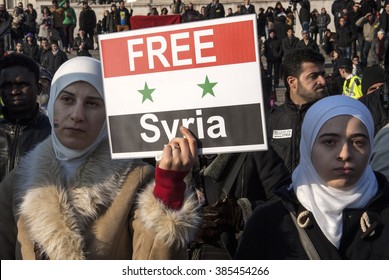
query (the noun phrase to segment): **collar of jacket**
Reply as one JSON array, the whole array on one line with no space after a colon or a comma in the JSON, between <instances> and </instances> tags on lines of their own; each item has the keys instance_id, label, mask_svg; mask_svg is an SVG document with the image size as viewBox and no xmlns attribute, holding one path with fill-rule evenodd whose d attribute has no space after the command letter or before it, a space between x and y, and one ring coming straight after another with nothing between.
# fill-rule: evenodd
<instances>
[{"instance_id":1,"label":"collar of jacket","mask_svg":"<svg viewBox=\"0 0 389 280\"><path fill-rule=\"evenodd\" d=\"M295 111L307 111L316 101L306 103L299 106L294 103L293 102L290 97L290 93L289 90L286 90L285 95L285 104L291 109Z\"/></svg>"}]
</instances>

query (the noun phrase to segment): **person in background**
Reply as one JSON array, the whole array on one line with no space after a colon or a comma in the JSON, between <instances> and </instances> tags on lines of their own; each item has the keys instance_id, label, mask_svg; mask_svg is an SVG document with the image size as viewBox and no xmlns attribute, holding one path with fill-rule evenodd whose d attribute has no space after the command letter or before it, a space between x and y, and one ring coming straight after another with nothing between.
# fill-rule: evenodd
<instances>
[{"instance_id":1,"label":"person in background","mask_svg":"<svg viewBox=\"0 0 389 280\"><path fill-rule=\"evenodd\" d=\"M58 42L52 40L51 45L51 51L46 53L42 58L41 65L47 69L53 76L58 69L64 62L68 60L68 58L65 52L59 49L59 47Z\"/></svg>"},{"instance_id":2,"label":"person in background","mask_svg":"<svg viewBox=\"0 0 389 280\"><path fill-rule=\"evenodd\" d=\"M108 16L106 29L108 33L118 32L117 31L117 27L119 18L118 17L116 4L112 3L111 5L111 9Z\"/></svg>"},{"instance_id":3,"label":"person in background","mask_svg":"<svg viewBox=\"0 0 389 280\"><path fill-rule=\"evenodd\" d=\"M312 38L309 34L309 32L305 30L303 30L302 33L302 39L297 43L296 48L299 49L310 49L317 52L320 52L319 48L317 44Z\"/></svg>"},{"instance_id":4,"label":"person in background","mask_svg":"<svg viewBox=\"0 0 389 280\"><path fill-rule=\"evenodd\" d=\"M83 1L83 8L79 16L79 28L82 28L85 32L90 40L93 42L94 38L97 21L96 15L94 10L89 6L87 1Z\"/></svg>"},{"instance_id":5,"label":"person in background","mask_svg":"<svg viewBox=\"0 0 389 280\"><path fill-rule=\"evenodd\" d=\"M388 259L389 241L389 182L380 172L373 172L369 162L373 149L374 126L370 112L361 102L345 96L337 95L319 100L309 109L302 127L302 135L300 149L300 162L292 175L292 183L276 191L282 200L257 208L246 226L235 259L264 259L271 260L302 259L371 260ZM304 246L311 241L312 247Z\"/></svg>"},{"instance_id":6,"label":"person in background","mask_svg":"<svg viewBox=\"0 0 389 280\"><path fill-rule=\"evenodd\" d=\"M50 88L52 79L52 75L51 74L48 70L41 66L40 67L40 74L39 83L41 86L41 94L38 96L37 101L40 105L40 109L46 114L44 115L48 115L47 111L47 107L49 99L50 93Z\"/></svg>"},{"instance_id":7,"label":"person in background","mask_svg":"<svg viewBox=\"0 0 389 280\"><path fill-rule=\"evenodd\" d=\"M64 35L63 22L65 18L65 16L63 8L59 6L58 0L53 0L50 9L51 14L53 17L52 34L54 29L56 32L55 36L53 36L58 43L58 44L62 49L63 45L64 40L65 42Z\"/></svg>"},{"instance_id":8,"label":"person in background","mask_svg":"<svg viewBox=\"0 0 389 280\"><path fill-rule=\"evenodd\" d=\"M164 6L161 10L161 15L168 15L168 9L165 7Z\"/></svg>"},{"instance_id":9,"label":"person in background","mask_svg":"<svg viewBox=\"0 0 389 280\"><path fill-rule=\"evenodd\" d=\"M326 30L323 37L323 41L322 48L326 54L326 55L331 56L332 52L336 49L336 43L335 36L331 31L330 29L326 29Z\"/></svg>"},{"instance_id":10,"label":"person in background","mask_svg":"<svg viewBox=\"0 0 389 280\"><path fill-rule=\"evenodd\" d=\"M0 93L3 104L2 113L3 117L0 122L0 159L0 181L16 167L20 162L22 157L30 151L39 143L43 141L51 132L51 127L48 118L39 109L39 105L37 99L41 92L41 86L39 83L40 74L38 64L31 58L25 55L13 53L0 59Z\"/></svg>"},{"instance_id":11,"label":"person in background","mask_svg":"<svg viewBox=\"0 0 389 280\"><path fill-rule=\"evenodd\" d=\"M380 64L383 68L385 59L386 52L388 48L389 42L385 37L385 32L382 30L378 30L376 38L373 39L371 47L369 51L369 66L376 64Z\"/></svg>"},{"instance_id":12,"label":"person in background","mask_svg":"<svg viewBox=\"0 0 389 280\"><path fill-rule=\"evenodd\" d=\"M92 56L89 50L93 50L93 42L87 36L85 32L81 27L78 31L78 34L74 41L73 49L76 50L77 56L86 56L90 57Z\"/></svg>"},{"instance_id":13,"label":"person in background","mask_svg":"<svg viewBox=\"0 0 389 280\"><path fill-rule=\"evenodd\" d=\"M173 14L182 15L185 11L185 4L180 0L173 0L173 2L170 6L171 13Z\"/></svg>"},{"instance_id":14,"label":"person in background","mask_svg":"<svg viewBox=\"0 0 389 280\"><path fill-rule=\"evenodd\" d=\"M64 14L63 26L64 34L64 38L63 47L65 52L69 53L73 50L72 49L74 38L74 30L77 23L77 17L75 11L70 5L70 0L64 0L58 5L63 8Z\"/></svg>"},{"instance_id":15,"label":"person in background","mask_svg":"<svg viewBox=\"0 0 389 280\"><path fill-rule=\"evenodd\" d=\"M242 6L241 4L240 10L240 14L256 14L255 10L255 6L250 3L250 0L244 0L244 4Z\"/></svg>"},{"instance_id":16,"label":"person in background","mask_svg":"<svg viewBox=\"0 0 389 280\"><path fill-rule=\"evenodd\" d=\"M131 10L130 12L125 6L125 1L120 1L119 4L119 6L116 11L117 13L117 32L119 32L129 30L131 29L130 24L130 16L131 18L133 11Z\"/></svg>"},{"instance_id":17,"label":"person in background","mask_svg":"<svg viewBox=\"0 0 389 280\"><path fill-rule=\"evenodd\" d=\"M269 138L269 143L284 161L287 168L291 172L295 169L299 162L299 150L302 122L307 111L312 104L318 100L328 96L327 88L325 82L325 59L321 54L310 49L296 49L285 57L283 61L283 71L284 83L286 87L285 98L285 102L281 105L270 110L267 120L267 134Z\"/></svg>"},{"instance_id":18,"label":"person in background","mask_svg":"<svg viewBox=\"0 0 389 280\"><path fill-rule=\"evenodd\" d=\"M172 259L187 258L186 244L196 233L199 222L197 206L192 193L183 180L197 159L197 143L195 137L184 127L179 128L184 138L173 138L163 149L163 156L157 164L155 172L153 167L137 159L123 160L112 160L110 155L102 77L101 65L98 60L88 57L76 57L63 64L54 75L51 86L48 112L52 134L25 157L18 167L4 179L0 187L0 244L0 259L42 259L46 260L121 259Z\"/></svg>"},{"instance_id":19,"label":"person in background","mask_svg":"<svg viewBox=\"0 0 389 280\"><path fill-rule=\"evenodd\" d=\"M225 17L225 12L223 4L219 3L219 0L211 0L213 1L206 6L205 15L207 19L221 18Z\"/></svg>"},{"instance_id":20,"label":"person in background","mask_svg":"<svg viewBox=\"0 0 389 280\"><path fill-rule=\"evenodd\" d=\"M282 40L283 57L284 57L289 53L293 51L296 47L299 41L299 40L294 34L294 32L293 27L289 27L287 31L287 37Z\"/></svg>"},{"instance_id":21,"label":"person in background","mask_svg":"<svg viewBox=\"0 0 389 280\"><path fill-rule=\"evenodd\" d=\"M40 61L40 49L36 41L35 36L33 33L27 33L26 36L23 46L24 54L30 57L39 63Z\"/></svg>"},{"instance_id":22,"label":"person in background","mask_svg":"<svg viewBox=\"0 0 389 280\"><path fill-rule=\"evenodd\" d=\"M339 70L338 70L341 76L345 79L343 85L343 90L342 94L353 98L357 99L363 96L362 91L362 82L360 77L356 75L352 74L353 69L353 65L351 60L347 58L342 58L338 64Z\"/></svg>"},{"instance_id":23,"label":"person in background","mask_svg":"<svg viewBox=\"0 0 389 280\"><path fill-rule=\"evenodd\" d=\"M358 100L366 105L372 114L375 127L375 134L387 124L389 123L389 92L385 90L384 84L385 82L385 72L383 68L378 65L373 65L364 68L362 74L362 88L363 96Z\"/></svg>"},{"instance_id":24,"label":"person in background","mask_svg":"<svg viewBox=\"0 0 389 280\"><path fill-rule=\"evenodd\" d=\"M353 69L352 70L352 74L357 76L361 77L362 73L362 66L358 55L354 55L352 58L352 65Z\"/></svg>"},{"instance_id":25,"label":"person in background","mask_svg":"<svg viewBox=\"0 0 389 280\"><path fill-rule=\"evenodd\" d=\"M281 71L281 65L283 52L282 47L282 43L277 37L275 30L269 30L269 38L265 40L264 45L264 55L266 59L267 63L267 73L270 78L273 78L273 84L274 88L278 87Z\"/></svg>"},{"instance_id":26,"label":"person in background","mask_svg":"<svg viewBox=\"0 0 389 280\"><path fill-rule=\"evenodd\" d=\"M37 13L35 9L33 8L33 4L29 3L27 4L27 8L24 12L23 32L24 34L31 33L35 35L35 34L37 30Z\"/></svg>"},{"instance_id":27,"label":"person in background","mask_svg":"<svg viewBox=\"0 0 389 280\"><path fill-rule=\"evenodd\" d=\"M319 35L319 41L320 45L323 45L323 35L325 34L331 21L331 17L330 16L327 12L325 8L323 7L321 10L320 14L317 17L317 23Z\"/></svg>"},{"instance_id":28,"label":"person in background","mask_svg":"<svg viewBox=\"0 0 389 280\"><path fill-rule=\"evenodd\" d=\"M23 42L19 41L17 42L16 43L14 51L15 54L25 54L23 46Z\"/></svg>"},{"instance_id":29,"label":"person in background","mask_svg":"<svg viewBox=\"0 0 389 280\"><path fill-rule=\"evenodd\" d=\"M378 32L379 24L378 17L375 17L375 15L371 13L367 13L364 17L359 18L356 23L357 26L362 27L363 33L364 42L363 45L363 50L361 50L361 62L363 67L367 66L367 62L369 54L370 49L373 41L376 36L377 30Z\"/></svg>"}]
</instances>

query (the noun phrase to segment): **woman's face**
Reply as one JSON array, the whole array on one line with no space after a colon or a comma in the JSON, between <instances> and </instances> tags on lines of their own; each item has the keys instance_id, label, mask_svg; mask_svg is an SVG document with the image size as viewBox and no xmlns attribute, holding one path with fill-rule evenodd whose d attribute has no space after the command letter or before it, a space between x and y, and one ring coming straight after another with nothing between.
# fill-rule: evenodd
<instances>
[{"instance_id":1,"label":"woman's face","mask_svg":"<svg viewBox=\"0 0 389 280\"><path fill-rule=\"evenodd\" d=\"M333 118L329 120L322 126L312 147L311 160L315 169L323 181L329 186L340 189L354 185L359 179L363 173L368 163L370 155L370 145L368 132L364 124L358 119L352 116L342 115Z\"/></svg>"},{"instance_id":2,"label":"woman's face","mask_svg":"<svg viewBox=\"0 0 389 280\"><path fill-rule=\"evenodd\" d=\"M61 91L56 100L54 106L54 130L57 137L62 144L68 148L76 150L83 150L92 144L99 134L106 117L104 101L94 86L86 82L80 81L69 85Z\"/></svg>"}]
</instances>

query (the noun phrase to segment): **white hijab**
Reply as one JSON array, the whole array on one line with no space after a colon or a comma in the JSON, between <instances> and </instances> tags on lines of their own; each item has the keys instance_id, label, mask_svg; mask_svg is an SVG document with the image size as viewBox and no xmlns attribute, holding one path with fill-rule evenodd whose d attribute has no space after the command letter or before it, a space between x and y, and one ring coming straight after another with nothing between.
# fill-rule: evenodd
<instances>
[{"instance_id":1,"label":"white hijab","mask_svg":"<svg viewBox=\"0 0 389 280\"><path fill-rule=\"evenodd\" d=\"M72 161L81 163L83 158L84 158L96 148L107 136L107 125L105 120L98 136L92 144L83 150L77 150L69 149L60 142L55 134L54 125L54 104L61 91L66 87L75 82L84 81L89 83L94 86L104 100L103 82L102 80L101 63L97 60L93 58L80 56L66 61L56 72L53 78L50 91L50 97L48 105L48 115L52 128L52 138L53 146L57 159L63 162L68 162ZM71 169L73 169L70 164L63 164Z\"/></svg>"},{"instance_id":2,"label":"white hijab","mask_svg":"<svg viewBox=\"0 0 389 280\"><path fill-rule=\"evenodd\" d=\"M378 182L369 164L367 166L362 176L355 185L342 190L334 188L325 184L316 171L311 160L311 156L312 148L318 133L322 126L331 118L342 115L349 115L358 118L366 127L369 135L370 147L370 156L373 146L374 124L369 110L358 100L346 96L339 95L327 97L315 103L306 113L302 127L302 135L300 145L300 163L294 171L292 175L292 182L291 186L294 190L300 203L308 210L312 213L319 226L324 234L331 243L338 248L342 234L342 211L346 208L359 208L364 207L371 198L376 194L378 187Z\"/></svg>"}]
</instances>

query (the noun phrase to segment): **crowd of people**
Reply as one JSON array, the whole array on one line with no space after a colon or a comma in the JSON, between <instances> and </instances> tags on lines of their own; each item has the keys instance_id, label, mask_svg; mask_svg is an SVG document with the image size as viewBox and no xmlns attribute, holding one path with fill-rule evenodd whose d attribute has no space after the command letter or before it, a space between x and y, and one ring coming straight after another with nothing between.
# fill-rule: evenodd
<instances>
[{"instance_id":1,"label":"crowd of people","mask_svg":"<svg viewBox=\"0 0 389 280\"><path fill-rule=\"evenodd\" d=\"M389 57L386 45L386 23L383 18L389 17L389 3L379 7L375 1L334 0L332 18L323 7L320 13L310 10L309 0L292 1L286 10L280 2L267 9L260 8L258 15L258 33L266 63L261 63L261 81L266 113L266 132L269 144L267 151L223 154L198 155L197 137L184 127L179 128L182 136L171 139L163 148L163 155L156 159L111 160L109 147L101 62L91 56L96 17L89 13L82 16L93 20L81 23L76 39L69 35L74 28L70 3L66 0L59 3L54 0L53 5L41 14L51 29L34 26L38 33L23 26L24 41L16 43L15 50L0 57L0 91L2 103L0 130L0 259L309 259L389 259L389 149L386 143L389 133ZM121 0L118 7L113 2L103 32L119 32L132 29L128 20L132 13ZM223 5L216 0L198 12L207 19L256 13L255 7L247 0L234 13L231 9L225 14ZM181 14L182 19L200 20L191 6L175 0L169 8L171 13ZM365 30L373 37L368 56L364 56L367 36L358 37L356 27L371 23L372 14L380 20L374 20L374 30ZM270 96L281 80L285 87L285 102L277 106L269 102ZM52 11L65 10L69 21L56 25ZM294 34L296 19L291 17L297 8L302 31L300 40ZM326 74L325 55L333 56L333 72ZM24 51L29 44L30 50L38 36L41 50L33 54ZM378 61L369 56L374 45L378 45ZM337 32L327 31L331 20L336 21ZM68 51L77 51L77 57L68 59ZM358 9L363 15L359 18L352 18ZM345 37L348 32L353 39L347 43ZM88 2L81 3L90 13ZM158 15L155 8L150 15Z\"/></svg>"}]
</instances>

